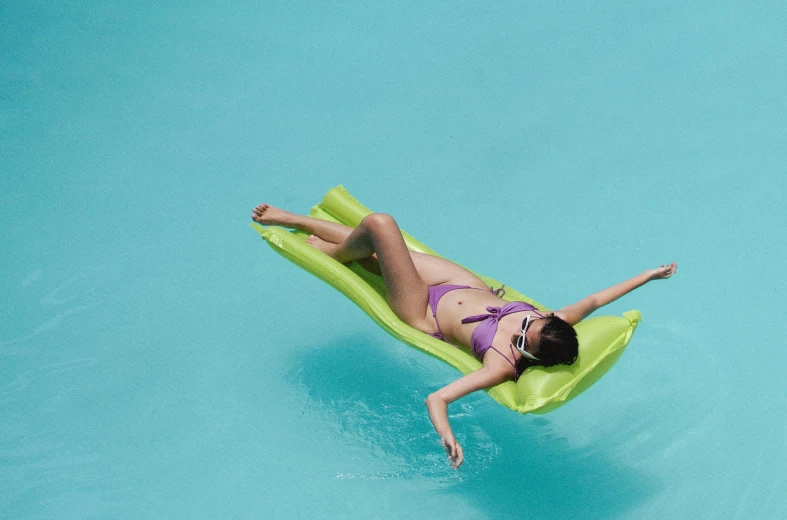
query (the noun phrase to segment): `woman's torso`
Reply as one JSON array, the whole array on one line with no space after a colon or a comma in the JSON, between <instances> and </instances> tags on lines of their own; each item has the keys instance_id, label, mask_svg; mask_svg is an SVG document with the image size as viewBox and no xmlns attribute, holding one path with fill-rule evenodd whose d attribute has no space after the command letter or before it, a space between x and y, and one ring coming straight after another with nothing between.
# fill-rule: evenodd
<instances>
[{"instance_id":1,"label":"woman's torso","mask_svg":"<svg viewBox=\"0 0 787 520\"><path fill-rule=\"evenodd\" d=\"M441 332L448 342L464 347L472 352L472 346L473 334L477 327L482 326L482 320L462 324L463 319L471 316L488 315L496 313L510 303L491 292L485 286L483 290L479 288L455 289L444 294L437 305L437 314L436 318ZM509 309L509 313L497 319L497 328L490 345L484 345L484 350L490 346L499 351L517 357L511 361L515 361L520 357L512 352L510 346L514 337L520 334L522 320L529 314L534 314L532 310L523 310ZM432 326L434 330L424 330L428 333L437 332L436 325L432 317ZM489 342L487 337L482 337L483 344ZM494 308L491 312L487 307Z\"/></svg>"}]
</instances>

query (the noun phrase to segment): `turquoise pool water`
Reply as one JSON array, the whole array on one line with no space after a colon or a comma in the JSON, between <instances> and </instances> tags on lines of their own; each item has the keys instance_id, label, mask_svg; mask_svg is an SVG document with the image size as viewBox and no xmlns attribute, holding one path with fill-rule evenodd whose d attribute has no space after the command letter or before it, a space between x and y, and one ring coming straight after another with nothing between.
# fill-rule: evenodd
<instances>
[{"instance_id":1,"label":"turquoise pool water","mask_svg":"<svg viewBox=\"0 0 787 520\"><path fill-rule=\"evenodd\" d=\"M2 3L0 16L0 518L453 518L709 518L787 518L787 422L784 375L785 213L787 8L780 2L673 2L656 6L635 2L593 7L581 3L450 3L398 4L206 2L197 7L166 7L154 2ZM335 291L274 255L246 225L252 207L262 201L305 212L330 187L341 183L369 207L394 214L402 226L442 254L509 283L551 306L559 306L668 260L680 263L679 273L669 281L651 284L606 309L610 313L639 308L645 320L619 364L597 385L570 404L546 416L518 416L478 393L451 406L451 418L468 460L458 473L448 468L423 408L424 397L456 376L454 370L393 340Z\"/></svg>"}]
</instances>

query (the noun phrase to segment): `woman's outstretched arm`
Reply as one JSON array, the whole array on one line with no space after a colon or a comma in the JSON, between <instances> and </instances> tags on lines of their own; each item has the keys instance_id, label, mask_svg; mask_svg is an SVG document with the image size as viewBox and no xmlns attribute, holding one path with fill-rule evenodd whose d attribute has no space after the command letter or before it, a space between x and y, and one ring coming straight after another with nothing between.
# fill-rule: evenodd
<instances>
[{"instance_id":1,"label":"woman's outstretched arm","mask_svg":"<svg viewBox=\"0 0 787 520\"><path fill-rule=\"evenodd\" d=\"M677 270L677 264L673 263L668 265L646 271L639 275L613 286L593 294L571 305L558 310L555 314L573 326L596 310L614 301L650 281L660 279L666 279L672 276Z\"/></svg>"},{"instance_id":2,"label":"woman's outstretched arm","mask_svg":"<svg viewBox=\"0 0 787 520\"><path fill-rule=\"evenodd\" d=\"M464 458L462 448L456 440L449 423L447 405L456 400L477 390L490 387L501 383L510 378L510 370L501 372L485 366L453 382L428 396L425 402L427 407L430 419L441 440L441 442L452 465L456 470L462 463Z\"/></svg>"}]
</instances>

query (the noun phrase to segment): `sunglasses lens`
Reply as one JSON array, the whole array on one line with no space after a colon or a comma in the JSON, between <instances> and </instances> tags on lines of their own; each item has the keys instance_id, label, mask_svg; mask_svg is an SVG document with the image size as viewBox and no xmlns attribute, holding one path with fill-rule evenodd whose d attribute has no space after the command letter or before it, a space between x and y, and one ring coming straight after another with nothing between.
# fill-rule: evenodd
<instances>
[{"instance_id":1,"label":"sunglasses lens","mask_svg":"<svg viewBox=\"0 0 787 520\"><path fill-rule=\"evenodd\" d=\"M526 332L530 322L530 316L528 316L522 321L521 331L521 335L517 341L517 348L521 350L525 348L526 340Z\"/></svg>"}]
</instances>

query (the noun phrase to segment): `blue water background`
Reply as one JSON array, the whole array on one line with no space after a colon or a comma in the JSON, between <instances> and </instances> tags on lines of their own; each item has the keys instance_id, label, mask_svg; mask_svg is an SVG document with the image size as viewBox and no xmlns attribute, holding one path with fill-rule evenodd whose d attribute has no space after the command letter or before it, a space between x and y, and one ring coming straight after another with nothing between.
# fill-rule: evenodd
<instances>
[{"instance_id":1,"label":"blue water background","mask_svg":"<svg viewBox=\"0 0 787 520\"><path fill-rule=\"evenodd\" d=\"M208 2L168 5L157 2L0 2L0 518L633 518L787 518L787 432L784 324L787 131L787 8L783 2L422 2ZM401 226L441 253L556 307L668 261L680 263L674 279L649 285L604 309L608 313L642 309L644 321L617 367L587 393L551 415L520 417L478 393L451 405L451 419L468 459L459 472L448 469L422 404L426 395L457 377L455 370L392 339L334 290L273 254L247 225L251 207L265 201L305 213L331 187L340 183L373 209L394 214Z\"/></svg>"}]
</instances>

